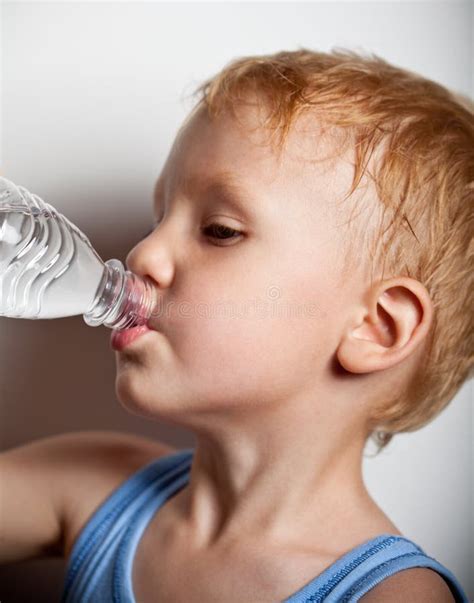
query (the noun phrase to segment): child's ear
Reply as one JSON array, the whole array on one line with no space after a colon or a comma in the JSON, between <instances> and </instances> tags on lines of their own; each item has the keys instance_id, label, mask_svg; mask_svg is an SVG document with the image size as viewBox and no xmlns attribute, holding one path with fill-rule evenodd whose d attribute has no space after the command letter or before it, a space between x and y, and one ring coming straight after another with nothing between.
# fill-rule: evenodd
<instances>
[{"instance_id":1,"label":"child's ear","mask_svg":"<svg viewBox=\"0 0 474 603\"><path fill-rule=\"evenodd\" d=\"M340 363L346 370L355 373L367 373L392 367L406 358L418 347L429 331L433 318L433 304L425 287L417 280L407 277L397 277L379 283L369 292L367 304L362 307L358 317L346 330L337 351L337 356Z\"/></svg>"}]
</instances>

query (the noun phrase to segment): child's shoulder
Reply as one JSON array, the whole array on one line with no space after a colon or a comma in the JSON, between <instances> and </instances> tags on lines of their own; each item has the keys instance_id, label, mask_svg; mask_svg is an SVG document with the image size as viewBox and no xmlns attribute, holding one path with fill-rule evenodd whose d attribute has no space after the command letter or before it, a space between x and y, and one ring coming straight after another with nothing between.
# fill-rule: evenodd
<instances>
[{"instance_id":1,"label":"child's shoulder","mask_svg":"<svg viewBox=\"0 0 474 603\"><path fill-rule=\"evenodd\" d=\"M453 603L455 600L445 580L435 571L429 568L423 567L413 567L396 573L382 581L360 598L360 603L379 603L383 601L387 603L398 603L401 601L417 601L417 603L431 603L435 601L438 603Z\"/></svg>"},{"instance_id":2,"label":"child's shoulder","mask_svg":"<svg viewBox=\"0 0 474 603\"><path fill-rule=\"evenodd\" d=\"M120 486L125 480L154 459L176 452L176 449L162 442L127 433L108 431L85 431L65 434L58 437L57 445L62 449L62 469L58 476L60 488L64 494L61 502L64 531L63 548L64 558L68 558L72 548L80 532L91 516L116 488Z\"/></svg>"}]
</instances>

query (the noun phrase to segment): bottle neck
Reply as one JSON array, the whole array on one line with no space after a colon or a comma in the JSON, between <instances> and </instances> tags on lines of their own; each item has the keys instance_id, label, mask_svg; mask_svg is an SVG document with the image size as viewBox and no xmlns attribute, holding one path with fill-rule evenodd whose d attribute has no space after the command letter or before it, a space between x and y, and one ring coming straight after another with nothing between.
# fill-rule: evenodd
<instances>
[{"instance_id":1,"label":"bottle neck","mask_svg":"<svg viewBox=\"0 0 474 603\"><path fill-rule=\"evenodd\" d=\"M90 308L83 316L85 322L90 326L96 326L103 325L110 328L121 330L146 323L151 316L155 306L154 288L150 282L131 272L125 270L123 264L118 260L112 259L105 262L103 275L94 300Z\"/></svg>"}]
</instances>

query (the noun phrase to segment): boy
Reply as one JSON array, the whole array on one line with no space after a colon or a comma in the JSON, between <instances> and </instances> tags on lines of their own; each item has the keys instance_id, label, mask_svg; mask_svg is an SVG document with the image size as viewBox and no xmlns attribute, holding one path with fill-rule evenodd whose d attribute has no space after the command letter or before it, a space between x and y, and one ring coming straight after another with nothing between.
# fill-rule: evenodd
<instances>
[{"instance_id":1,"label":"boy","mask_svg":"<svg viewBox=\"0 0 474 603\"><path fill-rule=\"evenodd\" d=\"M183 452L138 437L98 433L65 434L3 453L1 465L7 523L3 522L0 557L9 560L60 553L69 559L64 601L224 601L228 602L321 601L468 601L455 577L403 535L369 495L362 478L361 461L365 442L372 435L383 448L394 433L417 429L438 414L472 372L472 279L468 261L472 251L471 208L473 192L474 132L472 109L441 86L372 57L361 57L347 51L320 53L305 50L237 60L200 89L203 97L180 130L156 185L154 230L129 253L127 268L154 281L161 303L146 332L127 345L119 345L115 336L118 399L130 412L188 427L196 436L196 448Z\"/></svg>"}]
</instances>

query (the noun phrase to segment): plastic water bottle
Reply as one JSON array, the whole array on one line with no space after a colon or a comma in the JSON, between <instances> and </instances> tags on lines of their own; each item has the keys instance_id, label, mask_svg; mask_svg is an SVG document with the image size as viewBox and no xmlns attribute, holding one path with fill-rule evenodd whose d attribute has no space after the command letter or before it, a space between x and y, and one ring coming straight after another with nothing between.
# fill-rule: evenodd
<instances>
[{"instance_id":1,"label":"plastic water bottle","mask_svg":"<svg viewBox=\"0 0 474 603\"><path fill-rule=\"evenodd\" d=\"M102 325L119 330L145 324L155 310L156 290L152 282L126 270L120 260L112 259L104 262L93 248L88 238L73 224L53 207L25 189L0 176L0 316L30 319L48 319L82 314L85 321L90 327Z\"/></svg>"}]
</instances>

